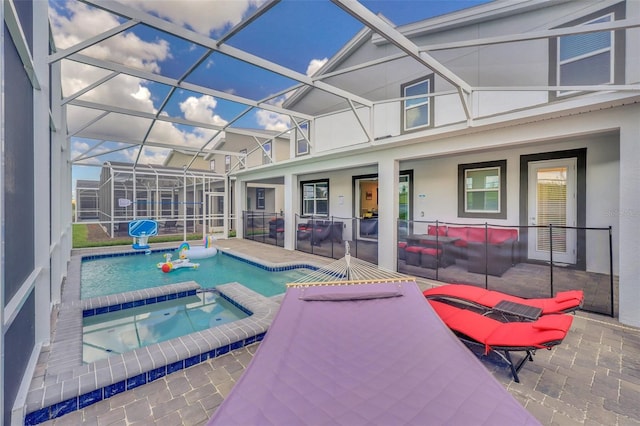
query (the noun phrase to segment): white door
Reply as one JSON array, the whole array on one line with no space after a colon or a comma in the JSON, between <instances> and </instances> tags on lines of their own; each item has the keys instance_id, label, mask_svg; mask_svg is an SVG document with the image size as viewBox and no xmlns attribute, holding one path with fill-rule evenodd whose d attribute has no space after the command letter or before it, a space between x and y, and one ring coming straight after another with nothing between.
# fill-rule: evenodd
<instances>
[{"instance_id":1,"label":"white door","mask_svg":"<svg viewBox=\"0 0 640 426\"><path fill-rule=\"evenodd\" d=\"M529 225L547 226L549 225L575 227L577 219L576 196L576 158L571 158L534 162L529 162L529 192L528 196L529 214ZM528 258L549 261L551 246L553 251L553 262L557 263L576 264L576 229L555 228L551 234L548 228L529 228L528 249Z\"/></svg>"},{"instance_id":2,"label":"white door","mask_svg":"<svg viewBox=\"0 0 640 426\"><path fill-rule=\"evenodd\" d=\"M205 225L205 232L209 235L213 235L219 238L224 236L224 228L225 208L224 204L225 198L223 192L209 192L207 195L207 205L205 209L206 214Z\"/></svg>"}]
</instances>

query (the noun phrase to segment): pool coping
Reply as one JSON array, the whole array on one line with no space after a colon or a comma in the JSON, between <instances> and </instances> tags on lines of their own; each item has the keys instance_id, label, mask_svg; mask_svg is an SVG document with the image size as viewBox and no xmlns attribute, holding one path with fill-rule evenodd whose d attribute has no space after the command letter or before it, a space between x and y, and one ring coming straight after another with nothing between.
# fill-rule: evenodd
<instances>
[{"instance_id":1,"label":"pool coping","mask_svg":"<svg viewBox=\"0 0 640 426\"><path fill-rule=\"evenodd\" d=\"M243 319L140 348L87 364L82 364L82 319L93 312L125 309L134 305L137 300L155 304L168 298L186 297L199 290L200 286L193 281L84 300L80 299L80 273L82 259L102 255L90 254L78 254L71 257L57 320L45 366L34 374L34 379L28 392L24 409L26 424L38 424L77 410L123 392L153 381L174 372L262 340L278 309L281 296L266 297L238 283L231 283L215 286L221 296L251 315ZM316 269L320 266L307 262L289 262L278 264L260 261L255 258L224 249L222 253L268 270L286 270L298 268ZM105 256L130 255L130 250L122 252L108 252ZM172 251L176 248L165 248L157 251Z\"/></svg>"}]
</instances>

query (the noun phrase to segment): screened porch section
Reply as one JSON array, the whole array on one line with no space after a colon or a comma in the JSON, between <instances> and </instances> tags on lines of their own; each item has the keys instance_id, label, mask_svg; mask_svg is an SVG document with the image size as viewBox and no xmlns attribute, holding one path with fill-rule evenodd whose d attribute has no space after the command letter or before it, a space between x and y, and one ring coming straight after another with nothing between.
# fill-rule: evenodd
<instances>
[{"instance_id":1,"label":"screened porch section","mask_svg":"<svg viewBox=\"0 0 640 426\"><path fill-rule=\"evenodd\" d=\"M139 219L152 219L158 222L159 235L168 234L205 233L210 235L227 236L230 229L235 229L232 217L225 221L228 200L225 176L207 171L191 170L138 164L134 169L131 164L105 163L102 168L98 192L98 220L112 237L128 237L128 221Z\"/></svg>"}]
</instances>

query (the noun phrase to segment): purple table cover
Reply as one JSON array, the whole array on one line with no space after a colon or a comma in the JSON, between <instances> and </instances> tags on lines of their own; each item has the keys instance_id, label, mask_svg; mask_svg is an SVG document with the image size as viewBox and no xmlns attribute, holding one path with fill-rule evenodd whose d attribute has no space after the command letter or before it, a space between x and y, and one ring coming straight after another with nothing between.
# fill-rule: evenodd
<instances>
[{"instance_id":1,"label":"purple table cover","mask_svg":"<svg viewBox=\"0 0 640 426\"><path fill-rule=\"evenodd\" d=\"M538 421L513 398L485 367L445 326L430 307L414 282L356 285L289 288L273 323L246 371L210 420L208 425L386 425L540 425Z\"/></svg>"}]
</instances>

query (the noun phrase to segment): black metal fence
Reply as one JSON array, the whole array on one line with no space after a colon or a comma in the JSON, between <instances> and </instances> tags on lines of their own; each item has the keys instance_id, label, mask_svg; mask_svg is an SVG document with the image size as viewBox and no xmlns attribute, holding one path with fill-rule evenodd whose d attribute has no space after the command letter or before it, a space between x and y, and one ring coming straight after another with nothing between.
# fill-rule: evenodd
<instances>
[{"instance_id":1,"label":"black metal fence","mask_svg":"<svg viewBox=\"0 0 640 426\"><path fill-rule=\"evenodd\" d=\"M485 223L481 225L432 221L398 221L398 271L416 276L447 282L471 284L524 297L551 297L564 290L575 289L583 290L585 295L584 310L612 316L617 316L617 291L618 277L614 275L612 235L611 227L598 228L556 226L508 226Z\"/></svg>"},{"instance_id":2,"label":"black metal fence","mask_svg":"<svg viewBox=\"0 0 640 426\"><path fill-rule=\"evenodd\" d=\"M248 239L282 247L284 246L284 218L279 213L260 211L243 211L243 219L244 239Z\"/></svg>"},{"instance_id":3,"label":"black metal fence","mask_svg":"<svg viewBox=\"0 0 640 426\"><path fill-rule=\"evenodd\" d=\"M301 217L296 214L296 249L308 253L338 259L344 257L346 250L346 243L348 243L351 256L376 264L378 247L377 238L377 218L373 226L373 218L366 219L360 218L331 216L327 218Z\"/></svg>"},{"instance_id":4,"label":"black metal fence","mask_svg":"<svg viewBox=\"0 0 640 426\"><path fill-rule=\"evenodd\" d=\"M523 297L551 297L562 291L573 289L583 290L585 295L584 310L616 317L617 313L618 276L614 276L612 236L611 228L597 228L557 226L509 226L485 223L480 225L437 221L406 221L398 220L398 271L410 275L444 282L470 284ZM378 263L378 218L329 217L323 218L295 216L295 249L303 252L335 259L344 257L348 241L351 256L376 264ZM285 219L277 213L245 211L243 215L244 225L244 238L278 246L284 246Z\"/></svg>"}]
</instances>

